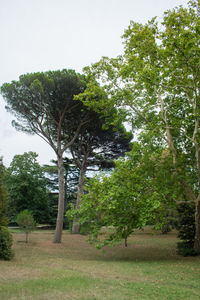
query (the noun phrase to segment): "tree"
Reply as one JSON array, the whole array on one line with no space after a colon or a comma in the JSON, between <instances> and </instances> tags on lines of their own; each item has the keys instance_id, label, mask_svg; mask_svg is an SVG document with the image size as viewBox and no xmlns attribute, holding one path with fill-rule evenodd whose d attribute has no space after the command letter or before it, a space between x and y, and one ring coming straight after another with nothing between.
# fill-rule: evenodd
<instances>
[{"instance_id":1,"label":"tree","mask_svg":"<svg viewBox=\"0 0 200 300\"><path fill-rule=\"evenodd\" d=\"M104 174L98 175L87 182L86 189L87 193L83 195L80 203L80 207L78 211L72 209L71 213L68 213L68 215L79 217L82 224L87 223L89 228L90 238L90 242L95 244L99 248L106 245L111 244L111 245L124 239L126 247L128 237L135 229L144 227L147 222L152 221L156 216L155 212L160 208L160 196L157 192L152 183L153 176L150 177L150 169L153 173L153 166L155 162L148 159L149 162L148 167L149 177L144 177L144 175L147 171L147 156L143 157L143 155L138 144L135 144L131 153L124 159L122 158L117 161L115 169L109 174ZM100 232L103 226L111 227L111 231L103 238Z\"/></svg>"},{"instance_id":2,"label":"tree","mask_svg":"<svg viewBox=\"0 0 200 300\"><path fill-rule=\"evenodd\" d=\"M7 177L6 181L9 193L9 205L8 214L12 222L16 222L16 218L20 211L27 209L31 211L35 218L38 223L48 223L50 215L50 209L48 195L48 191L46 187L46 179L43 172L42 168L37 161L37 157L38 155L34 152L26 152L22 155L15 155L7 171Z\"/></svg>"},{"instance_id":3,"label":"tree","mask_svg":"<svg viewBox=\"0 0 200 300\"><path fill-rule=\"evenodd\" d=\"M74 96L85 90L85 76L77 74L72 70L63 70L61 71L52 71L40 73L33 73L20 76L18 81L3 84L1 88L1 92L7 103L6 109L15 115L18 121L12 121L15 128L22 131L38 135L46 141L52 148L56 154L58 163L59 192L58 209L54 242L59 243L61 242L63 222L64 206L64 178L63 155L66 150L72 145L84 123L87 122L88 110L83 110L83 104L73 100Z\"/></svg>"},{"instance_id":4,"label":"tree","mask_svg":"<svg viewBox=\"0 0 200 300\"><path fill-rule=\"evenodd\" d=\"M92 171L98 171L99 168L103 169L110 165L114 166L113 160L123 155L130 150L130 142L132 135L126 132L122 125L118 129L111 126L106 129L102 126L106 123L97 113L93 112L93 113L90 117L90 123L86 127L81 130L77 139L70 149L71 149L72 156L76 165L80 171L79 176L78 188L76 204L76 209L78 210L80 206L81 197L84 191L84 187L85 177L87 170ZM80 233L80 225L79 220L74 219L72 229L72 233Z\"/></svg>"},{"instance_id":5,"label":"tree","mask_svg":"<svg viewBox=\"0 0 200 300\"><path fill-rule=\"evenodd\" d=\"M0 226L6 226L8 222L7 216L8 204L8 196L5 184L5 168L2 161L2 158L0 158Z\"/></svg>"},{"instance_id":6,"label":"tree","mask_svg":"<svg viewBox=\"0 0 200 300\"><path fill-rule=\"evenodd\" d=\"M16 220L18 225L19 225L20 229L24 231L26 235L26 243L28 243L28 237L29 233L35 229L36 225L36 223L31 212L27 210L22 210L18 215Z\"/></svg>"},{"instance_id":7,"label":"tree","mask_svg":"<svg viewBox=\"0 0 200 300\"><path fill-rule=\"evenodd\" d=\"M8 197L7 190L5 184L5 168L2 161L2 158L0 158L0 259L9 260L13 258L14 254L13 250L11 249L12 247L12 242L13 242L11 233L9 232L7 226L6 228L8 221L7 217L8 203Z\"/></svg>"},{"instance_id":8,"label":"tree","mask_svg":"<svg viewBox=\"0 0 200 300\"><path fill-rule=\"evenodd\" d=\"M200 2L190 0L188 8L178 7L170 11L165 12L162 25L158 25L155 18L144 25L131 21L130 25L123 35L124 43L124 54L114 59L102 58L102 60L86 70L91 82L83 96L87 105L92 107L98 111L105 112L105 108L115 105L120 108L125 107L130 109L127 113L134 132L139 132L140 137L144 134L156 145L160 144L164 148L168 147L172 155L174 168L172 172L176 175L176 184L183 189L185 201L195 202L195 235L194 248L196 252L200 254L200 164L199 121L200 79L199 72L200 50L199 37L200 27L199 16ZM88 102L89 96L97 90L108 95L100 102ZM104 84L100 87L94 84L94 79L99 80Z\"/></svg>"}]
</instances>

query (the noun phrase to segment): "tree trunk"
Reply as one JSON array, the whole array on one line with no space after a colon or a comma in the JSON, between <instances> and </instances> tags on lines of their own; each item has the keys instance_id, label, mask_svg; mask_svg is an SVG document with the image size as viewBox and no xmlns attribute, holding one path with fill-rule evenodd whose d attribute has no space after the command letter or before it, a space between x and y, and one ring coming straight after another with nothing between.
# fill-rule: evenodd
<instances>
[{"instance_id":1,"label":"tree trunk","mask_svg":"<svg viewBox=\"0 0 200 300\"><path fill-rule=\"evenodd\" d=\"M57 156L58 160L58 176L59 190L58 209L56 225L56 228L54 238L54 243L61 243L62 235L63 224L64 212L64 168L62 155L61 154Z\"/></svg>"},{"instance_id":2,"label":"tree trunk","mask_svg":"<svg viewBox=\"0 0 200 300\"><path fill-rule=\"evenodd\" d=\"M194 248L197 253L200 254L200 196L199 196L196 201L195 210L195 237Z\"/></svg>"},{"instance_id":3,"label":"tree trunk","mask_svg":"<svg viewBox=\"0 0 200 300\"><path fill-rule=\"evenodd\" d=\"M78 186L78 190L76 202L76 210L78 210L80 206L80 201L82 193L83 195L84 189L84 179L86 171L86 168L85 163L82 168L81 167L80 172ZM80 232L80 223L79 219L75 218L73 221L72 229L72 233L75 234L81 233Z\"/></svg>"},{"instance_id":4,"label":"tree trunk","mask_svg":"<svg viewBox=\"0 0 200 300\"><path fill-rule=\"evenodd\" d=\"M176 167L177 157L177 152L175 148L173 138L171 134L169 124L168 126L167 114L167 110L164 111L164 103L160 97L161 103L161 110L162 118L163 120L166 125L166 130L167 142L170 150L171 150L173 157L173 163L175 167L175 171L178 176L178 174ZM199 255L200 253L200 194L197 199L195 201L195 236L194 249ZM196 117L194 130L193 135L193 137L189 139L193 142L196 152L197 174L198 174L199 190L200 188L200 159L199 161L200 155L200 150L199 145L197 141L197 136L199 129L199 119L197 118ZM198 111L197 102L194 102L193 110L194 112L194 116L198 115ZM184 189L186 193L186 195L191 194L189 191L193 189L188 189L188 185L184 183Z\"/></svg>"},{"instance_id":5,"label":"tree trunk","mask_svg":"<svg viewBox=\"0 0 200 300\"><path fill-rule=\"evenodd\" d=\"M128 246L127 241L127 236L124 240L124 244L126 248Z\"/></svg>"},{"instance_id":6,"label":"tree trunk","mask_svg":"<svg viewBox=\"0 0 200 300\"><path fill-rule=\"evenodd\" d=\"M67 183L68 175L68 166L67 168L65 167L64 182L64 211L68 210L67 209L67 196L68 182Z\"/></svg>"},{"instance_id":7,"label":"tree trunk","mask_svg":"<svg viewBox=\"0 0 200 300\"><path fill-rule=\"evenodd\" d=\"M26 232L26 243L28 243L28 232Z\"/></svg>"}]
</instances>

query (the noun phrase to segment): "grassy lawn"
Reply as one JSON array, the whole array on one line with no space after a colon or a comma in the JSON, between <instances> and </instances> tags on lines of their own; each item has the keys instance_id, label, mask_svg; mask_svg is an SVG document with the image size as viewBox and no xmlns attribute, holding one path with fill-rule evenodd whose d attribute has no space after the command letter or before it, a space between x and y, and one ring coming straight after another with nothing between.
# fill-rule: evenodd
<instances>
[{"instance_id":1,"label":"grassy lawn","mask_svg":"<svg viewBox=\"0 0 200 300\"><path fill-rule=\"evenodd\" d=\"M176 239L175 234L171 233L167 235L152 234L147 231L137 233L130 238L128 242L128 248L125 248L123 244L110 248L108 247L103 250L97 250L88 244L85 236L73 235L63 232L63 244L53 244L53 231L36 231L30 235L30 243L24 244L25 235L19 232L13 232L14 239L15 259L8 262L0 261L0 300L19 299L32 299L36 300L41 299L79 299L83 300L106 299L120 300L127 299L157 299L168 299L185 300L200 299L200 257L186 258L176 255Z\"/></svg>"}]
</instances>

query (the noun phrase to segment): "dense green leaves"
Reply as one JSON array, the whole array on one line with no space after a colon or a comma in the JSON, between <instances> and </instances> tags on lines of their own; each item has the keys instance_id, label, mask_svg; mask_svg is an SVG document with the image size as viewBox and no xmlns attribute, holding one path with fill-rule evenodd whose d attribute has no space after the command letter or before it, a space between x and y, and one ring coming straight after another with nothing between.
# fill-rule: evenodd
<instances>
[{"instance_id":1,"label":"dense green leaves","mask_svg":"<svg viewBox=\"0 0 200 300\"><path fill-rule=\"evenodd\" d=\"M81 113L79 117L76 109L77 103L73 101L74 95L83 91L85 86L84 77L79 74L77 74L72 70L63 70L61 71L51 71L43 73L34 73L22 75L20 76L19 81L14 81L2 85L1 92L7 103L7 109L17 117L17 121L13 123L17 129L37 134L47 141L56 152L58 151L57 138L60 140L63 146L73 138L74 131L80 123ZM67 131L64 124L68 125ZM70 121L74 119L74 123ZM58 132L59 127L60 127L60 131Z\"/></svg>"},{"instance_id":2,"label":"dense green leaves","mask_svg":"<svg viewBox=\"0 0 200 300\"><path fill-rule=\"evenodd\" d=\"M0 159L0 226L6 226L8 222L7 216L8 206L8 196L5 183L5 169L1 157Z\"/></svg>"},{"instance_id":3,"label":"dense green leaves","mask_svg":"<svg viewBox=\"0 0 200 300\"><path fill-rule=\"evenodd\" d=\"M97 63L85 69L88 77L92 80L96 79L99 83L99 89L107 95L100 102L90 101L89 97L96 87L91 83L82 95L82 100L90 107L105 114L105 108L114 106L118 108L119 113L115 115L114 123L121 118L130 122L134 133L142 144L152 150L157 148L169 150L171 176L169 178L174 176L176 185L170 185L163 190L157 186L157 191L162 198L168 198L168 191L172 192L172 186L174 190L174 201L190 201L196 203L195 215L196 231L194 248L200 253L200 150L199 120L200 86L200 74L199 70L200 64L200 41L199 36L200 26L199 8L200 4L198 0L189 2L188 8L178 7L170 11L165 12L162 24L158 24L155 17L146 24L142 24L131 21L123 36L124 54L114 59L103 58ZM120 114L123 108L127 113ZM181 193L177 194L178 189Z\"/></svg>"},{"instance_id":4,"label":"dense green leaves","mask_svg":"<svg viewBox=\"0 0 200 300\"><path fill-rule=\"evenodd\" d=\"M107 244L112 244L125 238L125 244L129 235L137 228L143 228L149 222L155 222L157 215L162 207L161 195L159 190L161 177L154 169L157 163L156 156L149 155L149 153L144 153L139 145L135 144L131 153L124 159L117 160L115 169L109 174L102 174L89 180L86 186L87 194L83 195L78 213L73 209L70 216L78 215L82 224L87 224L90 235L90 241L98 247L101 247ZM110 227L110 234L103 239L100 233L103 226ZM170 191L166 201L170 202L170 197L173 197Z\"/></svg>"},{"instance_id":5,"label":"dense green leaves","mask_svg":"<svg viewBox=\"0 0 200 300\"><path fill-rule=\"evenodd\" d=\"M13 250L11 249L13 240L12 241L12 236L7 227L4 227L7 225L8 221L7 217L8 203L8 196L5 184L5 168L3 164L1 157L0 159L0 259L7 260L9 260L13 258L14 254Z\"/></svg>"},{"instance_id":6,"label":"dense green leaves","mask_svg":"<svg viewBox=\"0 0 200 300\"><path fill-rule=\"evenodd\" d=\"M44 175L43 170L37 161L37 154L33 152L29 152L22 155L15 155L7 171L7 178L6 180L8 188L9 194L9 216L11 221L14 222L16 221L16 217L20 211L25 209L29 209L33 214L35 218L38 223L48 223L49 221L51 209L49 206L48 191L46 187L46 179Z\"/></svg>"},{"instance_id":7,"label":"dense green leaves","mask_svg":"<svg viewBox=\"0 0 200 300\"><path fill-rule=\"evenodd\" d=\"M13 250L11 249L13 241L12 236L8 229L9 228L3 227L5 226L0 226L0 259L7 260L11 260L13 258L14 254Z\"/></svg>"}]
</instances>

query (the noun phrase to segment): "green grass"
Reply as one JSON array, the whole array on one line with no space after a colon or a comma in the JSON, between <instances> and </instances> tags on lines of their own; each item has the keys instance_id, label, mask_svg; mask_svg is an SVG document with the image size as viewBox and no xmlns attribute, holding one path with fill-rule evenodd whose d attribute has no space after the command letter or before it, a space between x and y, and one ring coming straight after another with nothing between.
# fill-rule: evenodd
<instances>
[{"instance_id":1,"label":"green grass","mask_svg":"<svg viewBox=\"0 0 200 300\"><path fill-rule=\"evenodd\" d=\"M187 258L181 257L176 254L176 238L174 232L167 235L152 234L148 231L144 232L138 232L130 238L128 248L125 248L123 244L111 248L108 247L103 250L97 250L91 246L86 241L87 237L78 235L71 235L67 232L63 232L63 244L53 244L53 231L36 231L30 235L30 243L24 244L24 234L17 232L13 232L14 240L15 258L11 261L0 261L0 300L19 299L32 299L36 300L41 299L79 299L83 300L106 299L136 299L140 300L145 299L162 299L191 300L200 298L200 257L193 257Z\"/></svg>"}]
</instances>

